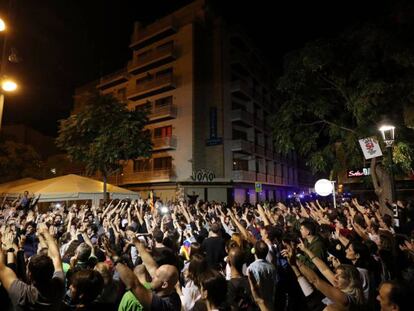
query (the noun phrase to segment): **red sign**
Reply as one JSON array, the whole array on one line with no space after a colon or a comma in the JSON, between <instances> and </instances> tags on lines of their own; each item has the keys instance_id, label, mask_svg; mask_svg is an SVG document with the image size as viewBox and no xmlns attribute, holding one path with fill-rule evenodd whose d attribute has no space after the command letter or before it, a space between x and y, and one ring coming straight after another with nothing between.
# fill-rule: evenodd
<instances>
[{"instance_id":1,"label":"red sign","mask_svg":"<svg viewBox=\"0 0 414 311\"><path fill-rule=\"evenodd\" d=\"M350 178L358 177L369 176L370 174L370 168L364 168L360 170L349 170L347 173L347 177Z\"/></svg>"}]
</instances>

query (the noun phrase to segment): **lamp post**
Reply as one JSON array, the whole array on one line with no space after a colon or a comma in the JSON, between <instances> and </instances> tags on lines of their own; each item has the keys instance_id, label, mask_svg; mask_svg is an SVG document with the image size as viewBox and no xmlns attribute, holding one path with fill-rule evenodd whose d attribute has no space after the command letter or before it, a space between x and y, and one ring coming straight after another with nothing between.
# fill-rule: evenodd
<instances>
[{"instance_id":1,"label":"lamp post","mask_svg":"<svg viewBox=\"0 0 414 311\"><path fill-rule=\"evenodd\" d=\"M0 82L1 86L0 93L0 131L1 129L2 123L2 119L4 104L4 95L3 91L6 92L12 92L16 90L17 89L17 85L14 81L3 76L3 72L5 67L5 60L6 42L6 38L4 38L4 39L1 56L0 73ZM3 19L0 18L0 32L4 32L6 29L6 24Z\"/></svg>"},{"instance_id":2,"label":"lamp post","mask_svg":"<svg viewBox=\"0 0 414 311\"><path fill-rule=\"evenodd\" d=\"M325 179L321 179L316 182L314 187L317 194L321 196L327 196L331 194L332 194L333 200L334 209L336 209L336 204L335 185L335 181L333 181Z\"/></svg>"},{"instance_id":3,"label":"lamp post","mask_svg":"<svg viewBox=\"0 0 414 311\"><path fill-rule=\"evenodd\" d=\"M396 195L395 184L393 168L393 158L392 149L395 137L395 128L394 126L389 124L385 124L380 127L379 130L381 133L382 137L387 149L387 155L390 167L390 172L391 194L391 199L392 203L396 202Z\"/></svg>"}]
</instances>

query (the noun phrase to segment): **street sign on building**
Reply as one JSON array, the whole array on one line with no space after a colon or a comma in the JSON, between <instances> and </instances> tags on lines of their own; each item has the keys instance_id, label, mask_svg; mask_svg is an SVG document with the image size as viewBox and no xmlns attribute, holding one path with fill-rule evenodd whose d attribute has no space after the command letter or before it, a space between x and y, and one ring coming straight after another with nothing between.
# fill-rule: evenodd
<instances>
[{"instance_id":1,"label":"street sign on building","mask_svg":"<svg viewBox=\"0 0 414 311\"><path fill-rule=\"evenodd\" d=\"M262 183L258 182L255 182L255 190L257 193L261 193L262 191Z\"/></svg>"}]
</instances>

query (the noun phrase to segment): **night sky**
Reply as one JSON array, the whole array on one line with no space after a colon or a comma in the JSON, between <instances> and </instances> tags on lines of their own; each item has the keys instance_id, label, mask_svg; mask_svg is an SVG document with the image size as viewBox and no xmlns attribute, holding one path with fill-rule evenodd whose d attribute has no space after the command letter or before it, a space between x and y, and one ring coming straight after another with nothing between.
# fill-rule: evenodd
<instances>
[{"instance_id":1,"label":"night sky","mask_svg":"<svg viewBox=\"0 0 414 311\"><path fill-rule=\"evenodd\" d=\"M68 116L72 107L75 88L102 75L123 67L130 57L131 53L128 47L134 21L138 20L147 23L193 1L187 0L59 0L0 0L0 15L7 18L11 29L8 35L8 51L12 46L16 50L20 60L16 65L8 63L4 73L16 77L20 85L20 91L13 95L6 95L3 123L24 123L48 135L56 135L58 120ZM295 0L283 1L256 1L216 0L216 8L230 22L240 24L254 40L273 65L275 74L279 74L285 53L303 46L307 41L321 37L329 37L356 23L371 21L389 17L393 1L368 0L302 1ZM10 2L12 8L7 14Z\"/></svg>"}]
</instances>

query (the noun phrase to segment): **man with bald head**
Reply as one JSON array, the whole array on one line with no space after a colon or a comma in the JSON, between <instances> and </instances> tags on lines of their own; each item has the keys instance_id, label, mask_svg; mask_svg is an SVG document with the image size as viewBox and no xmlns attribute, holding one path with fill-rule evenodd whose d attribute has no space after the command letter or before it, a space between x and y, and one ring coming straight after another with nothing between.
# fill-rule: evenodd
<instances>
[{"instance_id":1,"label":"man with bald head","mask_svg":"<svg viewBox=\"0 0 414 311\"><path fill-rule=\"evenodd\" d=\"M181 301L179 296L176 292L175 287L178 281L178 272L176 267L171 265L163 265L158 267L155 261L140 241L136 239L134 243L146 269L152 279L150 283L145 283L141 277L139 278L125 265L119 262L119 258L113 258L116 267L121 279L130 291L124 295L123 301L126 296L129 300L132 293L138 301L137 302L146 310L159 310L164 311L181 310ZM122 310L123 302L121 301L119 310Z\"/></svg>"}]
</instances>

